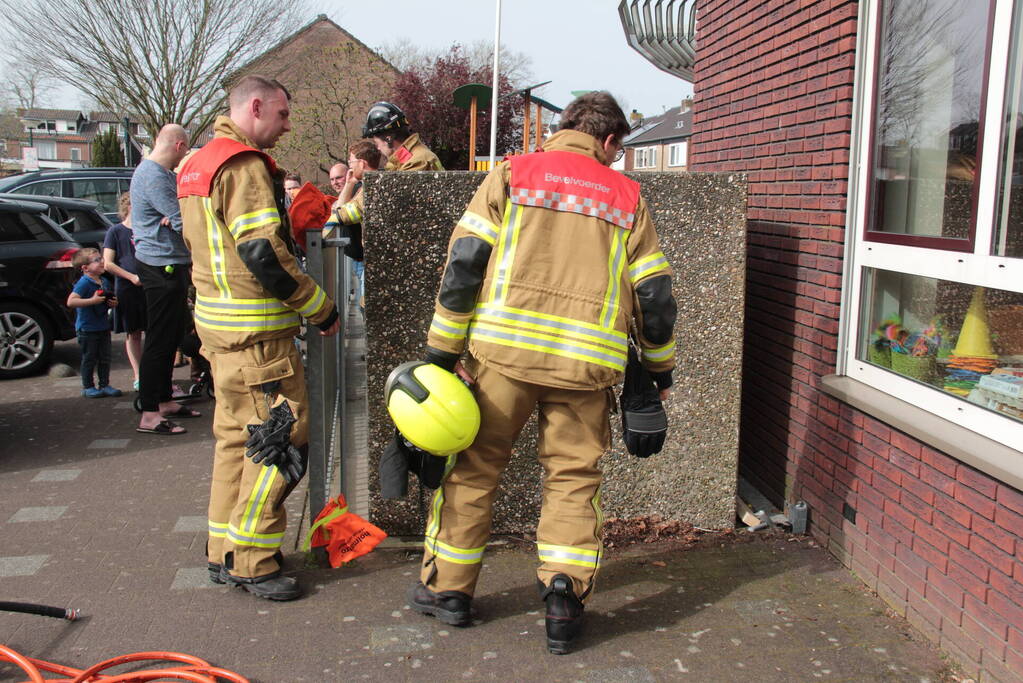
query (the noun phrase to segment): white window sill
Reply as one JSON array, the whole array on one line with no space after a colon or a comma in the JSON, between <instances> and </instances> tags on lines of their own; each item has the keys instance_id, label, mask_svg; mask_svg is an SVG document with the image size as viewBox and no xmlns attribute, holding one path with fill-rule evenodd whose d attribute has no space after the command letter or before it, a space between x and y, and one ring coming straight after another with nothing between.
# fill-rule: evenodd
<instances>
[{"instance_id":1,"label":"white window sill","mask_svg":"<svg viewBox=\"0 0 1023 683\"><path fill-rule=\"evenodd\" d=\"M1023 453L942 418L847 376L829 375L821 379L822 391L895 428L912 436L925 444L977 469L1018 490L1023 490Z\"/></svg>"}]
</instances>

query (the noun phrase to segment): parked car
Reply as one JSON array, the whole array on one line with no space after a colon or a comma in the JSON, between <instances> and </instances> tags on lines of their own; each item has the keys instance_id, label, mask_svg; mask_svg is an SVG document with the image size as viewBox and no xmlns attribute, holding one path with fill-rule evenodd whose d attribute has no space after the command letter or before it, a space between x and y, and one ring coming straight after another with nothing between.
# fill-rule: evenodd
<instances>
[{"instance_id":1,"label":"parked car","mask_svg":"<svg viewBox=\"0 0 1023 683\"><path fill-rule=\"evenodd\" d=\"M80 247L68 234L47 216L47 206L41 203L0 199L0 380L33 374L47 367L55 338L65 340L75 337L73 313L66 306L66 300L77 278L71 260Z\"/></svg>"},{"instance_id":2,"label":"parked car","mask_svg":"<svg viewBox=\"0 0 1023 683\"><path fill-rule=\"evenodd\" d=\"M14 193L0 193L0 198L41 203L47 206L47 216L67 232L82 246L101 248L106 234L112 223L101 210L95 201Z\"/></svg>"},{"instance_id":3,"label":"parked car","mask_svg":"<svg viewBox=\"0 0 1023 683\"><path fill-rule=\"evenodd\" d=\"M14 175L0 180L0 192L83 199L97 202L110 221L118 221L117 205L120 194L129 190L129 185L134 169L130 167L114 167L110 168L87 168L68 170L54 170L38 171Z\"/></svg>"}]
</instances>

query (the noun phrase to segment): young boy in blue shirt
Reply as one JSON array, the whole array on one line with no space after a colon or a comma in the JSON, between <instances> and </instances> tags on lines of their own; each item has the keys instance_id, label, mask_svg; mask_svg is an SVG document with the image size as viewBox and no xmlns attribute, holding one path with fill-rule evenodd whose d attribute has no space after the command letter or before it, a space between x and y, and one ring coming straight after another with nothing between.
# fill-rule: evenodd
<instances>
[{"instance_id":1,"label":"young boy in blue shirt","mask_svg":"<svg viewBox=\"0 0 1023 683\"><path fill-rule=\"evenodd\" d=\"M112 287L107 287L102 278L105 269L103 258L96 248L83 248L75 254L72 261L74 267L81 271L82 276L75 285L67 300L67 306L76 310L76 333L82 350L81 373L83 385L82 395L89 398L112 397L122 396L122 392L108 385L111 359L111 335L108 309L117 306L117 300L113 296ZM98 388L93 384L93 370L97 370Z\"/></svg>"}]
</instances>

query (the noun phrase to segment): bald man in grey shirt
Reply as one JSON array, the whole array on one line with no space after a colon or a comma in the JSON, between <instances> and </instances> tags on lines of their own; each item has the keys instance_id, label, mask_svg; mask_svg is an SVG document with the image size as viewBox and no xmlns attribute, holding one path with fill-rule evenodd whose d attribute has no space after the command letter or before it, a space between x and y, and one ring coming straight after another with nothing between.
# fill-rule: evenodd
<instances>
[{"instance_id":1,"label":"bald man in grey shirt","mask_svg":"<svg viewBox=\"0 0 1023 683\"><path fill-rule=\"evenodd\" d=\"M189 267L191 259L181 235L182 226L174 169L189 151L188 135L179 124L167 124L160 130L151 153L137 167L131 182L132 222L139 276L146 296L148 321L139 372L142 415L137 432L160 434L182 434L187 431L168 417L196 417L198 413L172 400L172 380L175 352L186 330L189 317L187 293L190 280Z\"/></svg>"}]
</instances>

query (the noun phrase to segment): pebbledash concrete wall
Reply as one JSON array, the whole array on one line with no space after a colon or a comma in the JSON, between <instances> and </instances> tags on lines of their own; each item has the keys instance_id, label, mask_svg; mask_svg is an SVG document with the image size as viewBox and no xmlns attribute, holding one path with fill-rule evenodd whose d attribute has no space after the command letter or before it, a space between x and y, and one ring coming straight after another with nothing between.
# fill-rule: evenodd
<instances>
[{"instance_id":1,"label":"pebbledash concrete wall","mask_svg":"<svg viewBox=\"0 0 1023 683\"><path fill-rule=\"evenodd\" d=\"M606 476L602 504L606 517L660 516L712 528L731 528L734 518L745 262L745 178L740 174L707 174L641 173L630 176L639 181L656 223L663 250L675 269L674 292L679 304L677 369L673 394L667 405L671 430L663 452L645 461L625 454L619 433L620 419L613 415L614 447L600 462ZM378 460L394 431L381 395L388 373L399 363L422 357L450 233L485 174L464 172L373 173L366 181L366 302L368 365L371 519L391 534L422 535L430 494L412 477L407 498L390 502L379 497ZM495 504L494 533L514 533L534 530L539 516L542 474L536 455L535 415L518 441Z\"/></svg>"},{"instance_id":2,"label":"pebbledash concrete wall","mask_svg":"<svg viewBox=\"0 0 1023 683\"><path fill-rule=\"evenodd\" d=\"M810 504L812 534L896 611L959 660L968 674L1003 681L1023 681L1023 493L820 391L822 377L835 373L843 263L858 3L850 0L808 0L778 3L765 0L700 0L698 7L698 56L695 72L694 131L690 149L691 171L749 174L746 325L741 406L740 472L777 503L802 499ZM842 518L845 503L858 511L855 523Z\"/></svg>"}]
</instances>

